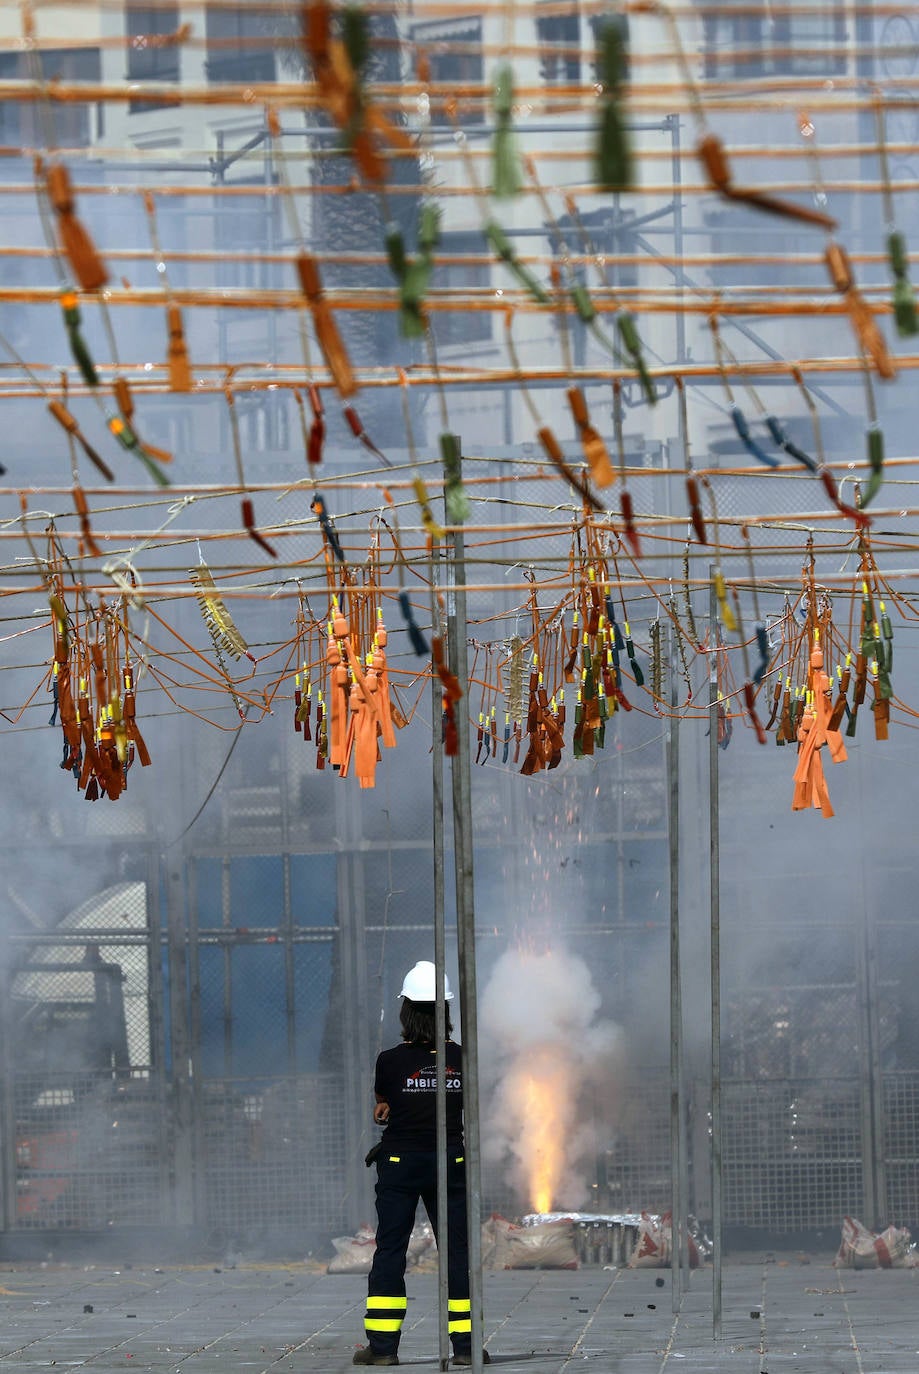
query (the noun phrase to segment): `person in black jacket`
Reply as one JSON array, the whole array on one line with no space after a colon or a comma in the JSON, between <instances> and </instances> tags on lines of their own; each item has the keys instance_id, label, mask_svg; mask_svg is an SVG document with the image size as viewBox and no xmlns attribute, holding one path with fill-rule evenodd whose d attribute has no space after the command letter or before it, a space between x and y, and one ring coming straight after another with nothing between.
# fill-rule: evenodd
<instances>
[{"instance_id":1,"label":"person in black jacket","mask_svg":"<svg viewBox=\"0 0 919 1374\"><path fill-rule=\"evenodd\" d=\"M407 1305L405 1282L406 1255L419 1199L423 1202L436 1236L437 1222L435 966L422 960L409 971L403 982L401 1012L403 1043L378 1055L376 1063L374 1120L385 1127L377 1155L376 1209L378 1219L375 1254L369 1278L365 1328L369 1344L354 1353L354 1365L398 1365L398 1348ZM462 1051L450 1037L453 1025L446 1014L446 1110L449 1327L454 1365L471 1365L471 1325L462 1108ZM445 978L445 1000L453 1000Z\"/></svg>"}]
</instances>

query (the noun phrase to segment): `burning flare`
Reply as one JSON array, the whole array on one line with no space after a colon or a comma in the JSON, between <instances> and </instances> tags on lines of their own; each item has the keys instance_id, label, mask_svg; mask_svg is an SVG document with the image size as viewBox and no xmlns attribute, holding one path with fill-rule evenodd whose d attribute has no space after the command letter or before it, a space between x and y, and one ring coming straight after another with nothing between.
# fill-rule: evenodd
<instances>
[{"instance_id":1,"label":"burning flare","mask_svg":"<svg viewBox=\"0 0 919 1374\"><path fill-rule=\"evenodd\" d=\"M484 1151L487 1161L505 1165L509 1181L527 1208L538 1213L578 1206L588 1195L598 1144L596 1124L616 1099L615 1085L620 1073L617 1030L613 1023L595 1020L600 1000L585 962L558 949L537 954L511 949L499 959L483 995L480 1009L484 1057L488 1057L492 1089L485 1111Z\"/></svg>"}]
</instances>

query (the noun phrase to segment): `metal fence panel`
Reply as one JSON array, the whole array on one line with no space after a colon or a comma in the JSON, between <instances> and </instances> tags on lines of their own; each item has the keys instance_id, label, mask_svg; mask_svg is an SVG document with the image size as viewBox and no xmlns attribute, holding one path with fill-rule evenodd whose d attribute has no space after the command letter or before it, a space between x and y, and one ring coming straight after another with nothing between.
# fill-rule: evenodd
<instances>
[{"instance_id":1,"label":"metal fence panel","mask_svg":"<svg viewBox=\"0 0 919 1374\"><path fill-rule=\"evenodd\" d=\"M373 1053L398 1038L398 991L404 967L432 953L431 890L423 817L413 812L420 843L288 856L278 852L192 860L189 918L166 923L165 891L136 881L106 889L59 930L16 935L7 972L7 1009L19 1049L6 1049L4 1095L6 1149L16 1156L7 1175L7 1226L23 1231L92 1231L189 1222L176 1197L195 1198L195 1219L207 1232L231 1239L300 1235L308 1246L371 1214L362 1155L375 1136L369 1118ZM841 918L815 938L809 930L762 942L725 970L724 1217L729 1226L780 1233L834 1226L866 1205L865 1121L871 1106L859 1038L867 1021L851 923ZM660 838L651 834L567 847L564 857L578 866L578 909L558 908L568 948L589 963L602 1005L600 1013L627 1026L629 1044L653 1047L666 1028L666 914L660 910ZM882 1064L877 1165L886 1220L914 1226L919 1218L919 1080L908 993L918 942L909 927L880 925L878 1051ZM664 1210L670 1206L669 1079L659 1060L616 1089L621 1105L614 1135L600 1142L591 1194L602 1211ZM479 971L482 984L511 940L526 940L528 919L552 931L552 899L566 889L548 885L539 909L480 930ZM490 834L482 841L480 875L494 901L515 861ZM706 1173L708 1088L693 1080L690 1095L697 1181ZM175 1046L170 974L188 963L190 1043ZM485 1207L513 1215L522 1209L498 1167L488 1166L482 1183ZM183 1055L195 1061L190 1121L175 1111ZM626 919L616 884L641 893L641 920ZM364 917L350 927L338 921L343 894L363 905ZM789 943L797 953L795 983L773 977ZM365 992L354 996L356 966L361 966ZM455 944L448 935L448 964L455 967Z\"/></svg>"},{"instance_id":2,"label":"metal fence panel","mask_svg":"<svg viewBox=\"0 0 919 1374\"><path fill-rule=\"evenodd\" d=\"M861 1100L858 1080L820 1081L790 1080L783 1082L730 1081L723 1084L723 1147L724 1215L727 1224L782 1233L839 1224L844 1215L860 1209L863 1192L861 1145Z\"/></svg>"},{"instance_id":3,"label":"metal fence panel","mask_svg":"<svg viewBox=\"0 0 919 1374\"><path fill-rule=\"evenodd\" d=\"M95 1231L142 1225L160 1225L171 1213L163 1166L168 1157L168 1138L163 1138L163 1103L159 1082L147 1076L78 1075L66 1073L57 1075L17 1075L14 1084L16 1147L16 1228L23 1230L68 1230Z\"/></svg>"},{"instance_id":4,"label":"metal fence panel","mask_svg":"<svg viewBox=\"0 0 919 1374\"><path fill-rule=\"evenodd\" d=\"M883 1076L884 1127L884 1155L887 1185L887 1217L891 1224L919 1226L919 1071L887 1072Z\"/></svg>"},{"instance_id":5,"label":"metal fence panel","mask_svg":"<svg viewBox=\"0 0 919 1374\"><path fill-rule=\"evenodd\" d=\"M239 1240L300 1230L305 1238L339 1234L345 1226L347 1188L342 1163L344 1119L340 1077L328 1075L303 1075L249 1080L210 1079L201 1093L203 1151L200 1166L203 1188L203 1212L209 1229Z\"/></svg>"}]
</instances>

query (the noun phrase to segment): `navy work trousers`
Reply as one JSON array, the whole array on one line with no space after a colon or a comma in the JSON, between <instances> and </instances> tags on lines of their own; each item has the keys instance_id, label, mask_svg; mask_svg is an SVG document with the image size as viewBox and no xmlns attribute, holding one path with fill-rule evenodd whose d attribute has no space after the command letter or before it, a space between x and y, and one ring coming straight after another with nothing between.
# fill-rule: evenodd
<instances>
[{"instance_id":1,"label":"navy work trousers","mask_svg":"<svg viewBox=\"0 0 919 1374\"><path fill-rule=\"evenodd\" d=\"M419 1199L423 1202L436 1237L437 1227L437 1161L435 1151L390 1152L385 1147L377 1162L376 1204L378 1221L375 1253L368 1281L368 1303L364 1322L369 1344L376 1354L393 1355L397 1352L406 1310L405 1272L407 1251ZM454 1354L468 1354L471 1350L471 1323L469 1293L467 1224L464 1158L455 1151L448 1156L447 1179L449 1331Z\"/></svg>"}]
</instances>

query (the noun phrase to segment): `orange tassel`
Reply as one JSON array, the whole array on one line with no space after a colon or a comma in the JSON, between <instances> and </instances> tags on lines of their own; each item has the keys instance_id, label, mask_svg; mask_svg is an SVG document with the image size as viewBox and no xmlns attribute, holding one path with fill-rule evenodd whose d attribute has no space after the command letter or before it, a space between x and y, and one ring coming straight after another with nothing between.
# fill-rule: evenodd
<instances>
[{"instance_id":1,"label":"orange tassel","mask_svg":"<svg viewBox=\"0 0 919 1374\"><path fill-rule=\"evenodd\" d=\"M351 152L365 180L378 183L386 179L386 164L375 145L373 136L380 138L392 148L408 152L413 148L411 137L405 130L396 125L372 102L361 88L358 74L353 67L343 42L331 35L331 7L323 0L303 5L302 33L307 57L315 76L320 98L333 121L345 131Z\"/></svg>"},{"instance_id":2,"label":"orange tassel","mask_svg":"<svg viewBox=\"0 0 919 1374\"><path fill-rule=\"evenodd\" d=\"M74 505L79 518L82 536L88 553L93 557L101 557L102 553L95 541L89 521L89 511L84 491L79 485L75 484L73 490Z\"/></svg>"},{"instance_id":3,"label":"orange tassel","mask_svg":"<svg viewBox=\"0 0 919 1374\"><path fill-rule=\"evenodd\" d=\"M295 259L301 289L308 302L312 312L317 339L339 394L345 399L355 394L358 388L348 355L329 306L325 299L317 262L315 258L303 252Z\"/></svg>"},{"instance_id":4,"label":"orange tassel","mask_svg":"<svg viewBox=\"0 0 919 1374\"><path fill-rule=\"evenodd\" d=\"M365 712L364 702L358 685L355 681L351 687L347 699L348 721L342 753L342 759L339 772L341 778L347 777L354 748L355 738L359 723Z\"/></svg>"},{"instance_id":5,"label":"orange tassel","mask_svg":"<svg viewBox=\"0 0 919 1374\"><path fill-rule=\"evenodd\" d=\"M81 735L72 692L71 679L69 663L58 664L58 695L60 719L65 740L70 747L75 750L79 748Z\"/></svg>"},{"instance_id":6,"label":"orange tassel","mask_svg":"<svg viewBox=\"0 0 919 1374\"><path fill-rule=\"evenodd\" d=\"M150 754L136 722L136 703L131 672L127 667L124 672L125 691L122 708L127 736L134 744L143 767L149 766L151 762Z\"/></svg>"},{"instance_id":7,"label":"orange tassel","mask_svg":"<svg viewBox=\"0 0 919 1374\"><path fill-rule=\"evenodd\" d=\"M128 381L123 376L117 376L113 384L113 393L120 413L124 421L134 433L133 419L135 411L134 401ZM140 440L138 435L138 441L146 454L160 463L168 463L172 461L172 454L166 451Z\"/></svg>"},{"instance_id":8,"label":"orange tassel","mask_svg":"<svg viewBox=\"0 0 919 1374\"><path fill-rule=\"evenodd\" d=\"M799 221L821 227L831 231L836 227L836 221L824 212L792 202L785 201L773 195L756 190L739 188L734 186L724 146L715 134L707 133L697 145L697 152L708 177L710 185L727 199L733 200L781 217Z\"/></svg>"},{"instance_id":9,"label":"orange tassel","mask_svg":"<svg viewBox=\"0 0 919 1374\"><path fill-rule=\"evenodd\" d=\"M67 433L73 437L103 476L109 481L115 481L115 476L113 472L84 437L75 418L67 408L59 401L53 399L48 402L48 410Z\"/></svg>"},{"instance_id":10,"label":"orange tassel","mask_svg":"<svg viewBox=\"0 0 919 1374\"><path fill-rule=\"evenodd\" d=\"M611 464L605 445L597 430L591 424L585 397L582 390L577 387L570 387L567 392L568 401L578 430L585 456L594 482L601 487L610 486L615 480L615 472Z\"/></svg>"},{"instance_id":11,"label":"orange tassel","mask_svg":"<svg viewBox=\"0 0 919 1374\"><path fill-rule=\"evenodd\" d=\"M344 757L347 725L348 697L348 672L342 660L340 647L330 628L326 654L326 660L330 670L330 683L328 707L328 760L334 768L340 768Z\"/></svg>"},{"instance_id":12,"label":"orange tassel","mask_svg":"<svg viewBox=\"0 0 919 1374\"><path fill-rule=\"evenodd\" d=\"M604 505L591 491L585 478L569 466L565 460L561 446L550 428L545 426L538 431L538 437L544 450L552 463L565 479L595 511L604 511Z\"/></svg>"},{"instance_id":13,"label":"orange tassel","mask_svg":"<svg viewBox=\"0 0 919 1374\"><path fill-rule=\"evenodd\" d=\"M171 391L186 393L192 391L192 376L184 332L182 314L179 307L171 302L167 309L168 333L168 362L170 385Z\"/></svg>"},{"instance_id":14,"label":"orange tassel","mask_svg":"<svg viewBox=\"0 0 919 1374\"><path fill-rule=\"evenodd\" d=\"M834 241L827 245L824 255L825 262L834 287L843 296L858 343L871 359L880 377L888 381L896 376L896 369L883 335L876 322L873 312L857 287L846 250Z\"/></svg>"},{"instance_id":15,"label":"orange tassel","mask_svg":"<svg viewBox=\"0 0 919 1374\"><path fill-rule=\"evenodd\" d=\"M373 656L373 665L379 688L377 699L381 738L385 747L394 748L396 743L386 657L381 647Z\"/></svg>"},{"instance_id":16,"label":"orange tassel","mask_svg":"<svg viewBox=\"0 0 919 1374\"><path fill-rule=\"evenodd\" d=\"M75 204L68 171L62 164L52 164L46 168L46 185L49 199L57 217L58 230L62 248L69 261L75 277L84 292L96 292L109 281L109 275L87 231L75 213Z\"/></svg>"},{"instance_id":17,"label":"orange tassel","mask_svg":"<svg viewBox=\"0 0 919 1374\"><path fill-rule=\"evenodd\" d=\"M372 669L364 676L363 687L364 700L361 701L355 728L355 770L361 788L373 788L375 784L375 772L378 759L376 707L378 703L379 685L376 672Z\"/></svg>"},{"instance_id":18,"label":"orange tassel","mask_svg":"<svg viewBox=\"0 0 919 1374\"><path fill-rule=\"evenodd\" d=\"M798 759L793 777L795 785L792 809L799 810L811 807L820 809L825 818L831 818L835 814L831 804L825 779L820 750L825 743L829 748L833 763L845 761L847 755L843 739L839 732L830 728L832 701L830 694L830 681L823 669L823 652L816 645L810 656L810 688L813 704L807 707L797 732L799 747Z\"/></svg>"}]
</instances>

